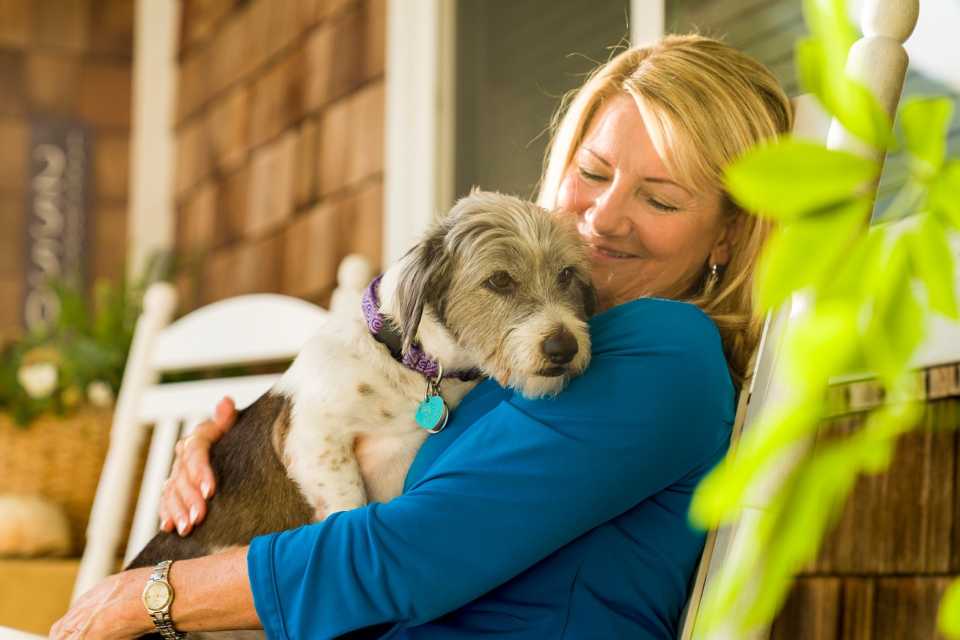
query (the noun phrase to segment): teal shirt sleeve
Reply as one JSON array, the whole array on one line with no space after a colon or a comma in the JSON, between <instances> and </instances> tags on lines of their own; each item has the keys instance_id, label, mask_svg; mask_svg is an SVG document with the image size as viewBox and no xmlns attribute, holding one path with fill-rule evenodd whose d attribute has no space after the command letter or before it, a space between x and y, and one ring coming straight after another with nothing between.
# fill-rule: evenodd
<instances>
[{"instance_id":1,"label":"teal shirt sleeve","mask_svg":"<svg viewBox=\"0 0 960 640\"><path fill-rule=\"evenodd\" d=\"M733 392L715 325L695 306L678 302L645 298L607 311L592 320L593 360L588 370L557 397L529 401L513 393L468 427L401 496L391 501L336 514L319 523L254 539L249 550L248 568L258 614L270 638L333 637L351 630L380 623L421 624L456 609L505 582L578 537L682 479L702 472L727 445L732 417Z\"/></svg>"}]
</instances>

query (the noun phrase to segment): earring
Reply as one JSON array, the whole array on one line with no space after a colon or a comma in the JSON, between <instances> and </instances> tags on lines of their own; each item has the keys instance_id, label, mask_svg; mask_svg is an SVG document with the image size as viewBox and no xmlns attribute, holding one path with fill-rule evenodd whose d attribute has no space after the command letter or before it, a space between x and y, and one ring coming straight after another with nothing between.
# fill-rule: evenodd
<instances>
[{"instance_id":1,"label":"earring","mask_svg":"<svg viewBox=\"0 0 960 640\"><path fill-rule=\"evenodd\" d=\"M705 281L703 293L706 295L710 295L717 284L719 280L719 265L715 263L710 265L709 272Z\"/></svg>"}]
</instances>

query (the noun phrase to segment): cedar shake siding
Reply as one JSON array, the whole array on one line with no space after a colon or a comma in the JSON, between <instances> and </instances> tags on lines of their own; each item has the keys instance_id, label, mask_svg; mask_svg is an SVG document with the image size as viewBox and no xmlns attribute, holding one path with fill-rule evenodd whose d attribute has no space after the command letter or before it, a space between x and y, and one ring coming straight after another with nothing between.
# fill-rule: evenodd
<instances>
[{"instance_id":1,"label":"cedar shake siding","mask_svg":"<svg viewBox=\"0 0 960 640\"><path fill-rule=\"evenodd\" d=\"M327 305L340 259L350 253L361 253L380 267L383 179L385 0L206 0L183 1L176 117L176 247L186 266L177 281L183 311L227 297L254 292L281 292Z\"/></svg>"}]
</instances>

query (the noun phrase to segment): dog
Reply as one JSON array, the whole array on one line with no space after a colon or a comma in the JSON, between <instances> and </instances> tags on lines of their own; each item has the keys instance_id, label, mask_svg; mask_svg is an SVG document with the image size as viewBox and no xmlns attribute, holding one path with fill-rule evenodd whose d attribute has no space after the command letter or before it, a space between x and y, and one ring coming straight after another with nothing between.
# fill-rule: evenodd
<instances>
[{"instance_id":1,"label":"dog","mask_svg":"<svg viewBox=\"0 0 960 640\"><path fill-rule=\"evenodd\" d=\"M211 463L219 483L205 520L186 538L160 531L127 568L150 566L162 560L192 558L250 542L253 537L318 521L332 513L398 497L410 464L428 434L442 429L450 412L481 376L488 376L530 398L556 394L589 364L590 345L587 321L596 304L586 252L572 223L525 200L476 189L429 229L421 241L368 288L362 305L351 315L330 316L273 388L239 413L233 427L211 448Z\"/></svg>"}]
</instances>

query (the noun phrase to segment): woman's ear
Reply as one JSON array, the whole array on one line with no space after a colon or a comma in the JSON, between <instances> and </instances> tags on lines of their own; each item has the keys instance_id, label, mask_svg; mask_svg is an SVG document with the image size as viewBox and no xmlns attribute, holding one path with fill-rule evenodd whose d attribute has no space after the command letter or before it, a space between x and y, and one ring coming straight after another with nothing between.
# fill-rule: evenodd
<instances>
[{"instance_id":1,"label":"woman's ear","mask_svg":"<svg viewBox=\"0 0 960 640\"><path fill-rule=\"evenodd\" d=\"M735 228L738 223L736 219L724 221L717 237L709 254L708 265L713 265L726 266L730 259L730 249L731 239L735 232Z\"/></svg>"}]
</instances>

